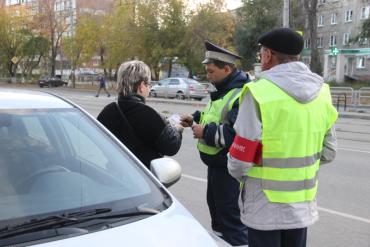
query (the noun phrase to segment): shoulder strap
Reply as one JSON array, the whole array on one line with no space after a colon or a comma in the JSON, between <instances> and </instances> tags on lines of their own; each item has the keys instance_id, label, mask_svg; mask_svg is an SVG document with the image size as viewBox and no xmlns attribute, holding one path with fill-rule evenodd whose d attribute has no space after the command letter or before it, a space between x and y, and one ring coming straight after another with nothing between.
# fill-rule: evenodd
<instances>
[{"instance_id":1,"label":"shoulder strap","mask_svg":"<svg viewBox=\"0 0 370 247\"><path fill-rule=\"evenodd\" d=\"M122 124L123 124L122 129L125 130L125 135L128 139L128 143L127 146L131 146L131 145L133 146L129 148L133 148L142 145L142 141L135 135L135 131L131 125L128 121L126 117L122 111L118 103L119 102L115 102L116 106L117 109L120 114L123 121Z\"/></svg>"}]
</instances>

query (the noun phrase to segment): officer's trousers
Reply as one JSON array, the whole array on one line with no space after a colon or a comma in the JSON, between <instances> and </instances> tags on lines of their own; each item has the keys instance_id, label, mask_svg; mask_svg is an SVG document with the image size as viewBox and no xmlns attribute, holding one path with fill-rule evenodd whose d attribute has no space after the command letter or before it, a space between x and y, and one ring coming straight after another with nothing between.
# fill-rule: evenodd
<instances>
[{"instance_id":1,"label":"officer's trousers","mask_svg":"<svg viewBox=\"0 0 370 247\"><path fill-rule=\"evenodd\" d=\"M207 201L209 208L212 221L212 228L213 230L222 234L222 238L230 244L234 246L248 245L248 238L247 227L240 221L240 212L238 204L239 190L239 184L228 172L227 167L208 167L207 197Z\"/></svg>"},{"instance_id":2,"label":"officer's trousers","mask_svg":"<svg viewBox=\"0 0 370 247\"><path fill-rule=\"evenodd\" d=\"M307 232L307 228L296 229L284 230L278 230L266 231L256 230L248 227L249 239L249 247L306 247Z\"/></svg>"}]
</instances>

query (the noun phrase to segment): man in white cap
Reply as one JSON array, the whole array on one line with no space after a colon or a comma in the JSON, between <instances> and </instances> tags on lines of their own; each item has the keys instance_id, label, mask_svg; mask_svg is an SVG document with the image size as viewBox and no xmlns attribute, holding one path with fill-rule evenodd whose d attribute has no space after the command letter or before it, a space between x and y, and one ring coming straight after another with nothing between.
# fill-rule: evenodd
<instances>
[{"instance_id":1,"label":"man in white cap","mask_svg":"<svg viewBox=\"0 0 370 247\"><path fill-rule=\"evenodd\" d=\"M227 153L233 141L235 134L233 127L235 121L238 113L240 92L244 84L250 80L244 72L237 69L235 65L236 60L241 59L241 57L208 41L205 44L206 50L205 59L203 63L207 72L207 79L215 85L217 91L210 93L211 100L202 112L197 111L191 116L184 116L181 124L185 127L192 127L194 138L198 139L198 149L202 160L208 167L207 192L207 201L209 208L212 221L212 230L233 246L248 246L247 228L240 220L240 213L238 205L239 183L229 175L227 168Z\"/></svg>"}]
</instances>

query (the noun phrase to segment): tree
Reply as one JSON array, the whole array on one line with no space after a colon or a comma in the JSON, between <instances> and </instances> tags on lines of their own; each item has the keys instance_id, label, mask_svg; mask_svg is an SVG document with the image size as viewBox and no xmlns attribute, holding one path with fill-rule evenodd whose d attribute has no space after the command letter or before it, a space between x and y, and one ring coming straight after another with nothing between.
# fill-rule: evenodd
<instances>
[{"instance_id":1,"label":"tree","mask_svg":"<svg viewBox=\"0 0 370 247\"><path fill-rule=\"evenodd\" d=\"M357 40L366 38L369 39L370 39L370 19L365 20L362 24L361 29L361 31L359 35L358 34Z\"/></svg>"},{"instance_id":2,"label":"tree","mask_svg":"<svg viewBox=\"0 0 370 247\"><path fill-rule=\"evenodd\" d=\"M321 65L319 54L316 43L317 37L317 0L304 0L304 7L306 11L307 15L308 23L308 29L309 35L308 35L311 41L310 44L311 55L310 66L311 71L316 73L318 74L322 74L322 70Z\"/></svg>"},{"instance_id":3,"label":"tree","mask_svg":"<svg viewBox=\"0 0 370 247\"><path fill-rule=\"evenodd\" d=\"M160 4L157 0L152 0L145 3L140 4L138 8L138 17L137 19L138 31L135 38L138 46L137 53L140 58L147 63L153 73L152 74L153 79L158 80L160 73L160 63L162 59L165 55L165 51L162 49L160 27L159 23L160 15Z\"/></svg>"},{"instance_id":4,"label":"tree","mask_svg":"<svg viewBox=\"0 0 370 247\"><path fill-rule=\"evenodd\" d=\"M221 1L211 2L211 3L198 6L196 13L192 13L186 29L186 32L180 47L183 52L179 62L183 63L188 68L189 72L189 77L191 77L195 74L204 74L204 68L201 62L204 58L204 42L208 40L230 50L234 50L234 33L236 20L232 14L228 12L221 12L223 2Z\"/></svg>"},{"instance_id":5,"label":"tree","mask_svg":"<svg viewBox=\"0 0 370 247\"><path fill-rule=\"evenodd\" d=\"M68 58L71 63L72 87L75 88L75 71L78 66L92 58L95 53L98 46L97 39L96 37L100 34L96 32L98 27L97 23L93 17L94 16L86 15L81 17L79 22L76 27L76 33L72 36L66 37L62 39L63 54Z\"/></svg>"},{"instance_id":6,"label":"tree","mask_svg":"<svg viewBox=\"0 0 370 247\"><path fill-rule=\"evenodd\" d=\"M20 19L16 17L12 17L8 15L2 10L0 10L0 58L2 63L5 64L6 70L10 77L15 77L18 65L23 55L22 53L23 47L28 38L27 36L27 32L23 25L21 25Z\"/></svg>"},{"instance_id":7,"label":"tree","mask_svg":"<svg viewBox=\"0 0 370 247\"><path fill-rule=\"evenodd\" d=\"M60 44L63 34L67 31L70 26L70 23L74 23L73 14L71 17L71 12L64 11L56 11L56 4L57 0L39 0L38 3L39 4L38 9L39 11L37 15L35 16L33 25L38 26L41 32L44 36L48 38L50 45L50 57L49 55L51 70L50 72L53 77L55 75L56 65L56 60L57 56L60 52Z\"/></svg>"},{"instance_id":8,"label":"tree","mask_svg":"<svg viewBox=\"0 0 370 247\"><path fill-rule=\"evenodd\" d=\"M136 8L134 7L134 3L126 2L122 0L120 5L117 6L114 11L109 17L106 21L106 25L105 29L106 33L99 33L104 37L106 46L105 51L105 65L109 70L111 75L112 69L118 70L119 65L124 61L134 58L137 54L137 44L138 40L135 39L137 31L137 25L135 19L136 11L132 11Z\"/></svg>"},{"instance_id":9,"label":"tree","mask_svg":"<svg viewBox=\"0 0 370 247\"><path fill-rule=\"evenodd\" d=\"M370 19L368 19L364 21L362 26L361 35L364 38L370 38Z\"/></svg>"},{"instance_id":10,"label":"tree","mask_svg":"<svg viewBox=\"0 0 370 247\"><path fill-rule=\"evenodd\" d=\"M182 1L178 0L166 0L162 6L163 8L161 18L160 34L161 40L161 45L164 50L165 57L168 62L168 77L170 77L172 72L172 68L173 60L181 55L180 45L182 41L186 26L185 17L185 7Z\"/></svg>"},{"instance_id":11,"label":"tree","mask_svg":"<svg viewBox=\"0 0 370 247\"><path fill-rule=\"evenodd\" d=\"M257 42L259 36L273 28L282 26L282 18L281 14L282 6L282 1L260 0L243 0L244 4L239 13L240 22L237 24L235 37L236 41L236 46L239 53L244 58L242 61L242 66L247 69L253 69L253 64L258 61L256 55L259 48Z\"/></svg>"},{"instance_id":12,"label":"tree","mask_svg":"<svg viewBox=\"0 0 370 247\"><path fill-rule=\"evenodd\" d=\"M49 42L45 37L41 36L40 36L29 31L28 32L29 38L24 44L22 48L22 52L23 58L20 63L20 65L22 68L22 78L31 78L34 69L35 69L39 66L42 59L48 55L47 53L49 50Z\"/></svg>"}]
</instances>

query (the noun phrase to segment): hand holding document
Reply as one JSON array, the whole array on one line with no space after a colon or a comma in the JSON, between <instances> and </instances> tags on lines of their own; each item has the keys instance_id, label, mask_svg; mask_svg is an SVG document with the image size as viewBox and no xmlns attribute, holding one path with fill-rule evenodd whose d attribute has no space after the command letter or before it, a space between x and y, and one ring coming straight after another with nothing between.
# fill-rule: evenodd
<instances>
[{"instance_id":1,"label":"hand holding document","mask_svg":"<svg viewBox=\"0 0 370 247\"><path fill-rule=\"evenodd\" d=\"M170 116L167 119L171 125L171 126L175 128L179 131L182 132L183 130L183 128L180 123L181 123L181 116L178 114L174 114Z\"/></svg>"}]
</instances>

